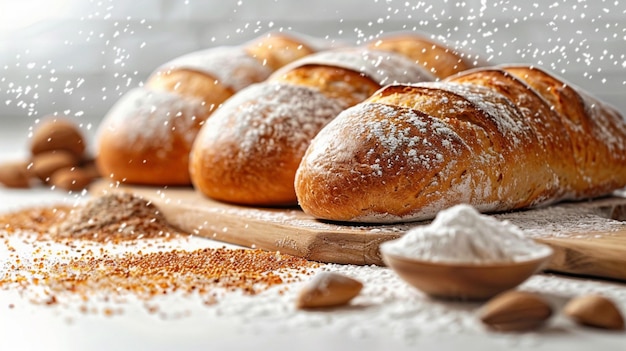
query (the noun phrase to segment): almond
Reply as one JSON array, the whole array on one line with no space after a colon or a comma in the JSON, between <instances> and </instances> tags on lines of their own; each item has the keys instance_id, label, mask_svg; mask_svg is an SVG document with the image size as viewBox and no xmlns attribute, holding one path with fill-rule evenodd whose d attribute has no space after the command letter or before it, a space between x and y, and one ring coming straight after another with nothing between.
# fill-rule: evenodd
<instances>
[{"instance_id":1,"label":"almond","mask_svg":"<svg viewBox=\"0 0 626 351\"><path fill-rule=\"evenodd\" d=\"M534 293L519 291L509 291L495 296L484 305L479 312L479 317L481 321L491 329L498 331L526 331L538 328L546 322L552 314L553 310L549 303L542 297Z\"/></svg>"},{"instance_id":2,"label":"almond","mask_svg":"<svg viewBox=\"0 0 626 351\"><path fill-rule=\"evenodd\" d=\"M297 308L301 309L331 307L344 305L349 303L353 298L359 294L363 286L362 283L352 278L337 273L329 272L321 272L314 277L301 291L297 300Z\"/></svg>"},{"instance_id":3,"label":"almond","mask_svg":"<svg viewBox=\"0 0 626 351\"><path fill-rule=\"evenodd\" d=\"M64 168L69 168L77 166L79 162L75 155L69 152L61 150L56 151L50 151L38 154L32 158L31 172L44 182L48 182L53 173L58 170Z\"/></svg>"},{"instance_id":4,"label":"almond","mask_svg":"<svg viewBox=\"0 0 626 351\"><path fill-rule=\"evenodd\" d=\"M82 156L85 150L85 142L82 134L79 129L72 121L61 118L50 118L41 123L34 131L32 136L30 148L32 155L37 155L46 152L57 150L64 150L73 154L78 157Z\"/></svg>"},{"instance_id":5,"label":"almond","mask_svg":"<svg viewBox=\"0 0 626 351\"><path fill-rule=\"evenodd\" d=\"M13 188L30 188L30 175L28 170L28 166L29 162L25 161L13 161L11 162L7 162L0 165L0 183L6 187Z\"/></svg>"},{"instance_id":6,"label":"almond","mask_svg":"<svg viewBox=\"0 0 626 351\"><path fill-rule=\"evenodd\" d=\"M85 189L94 179L85 169L76 167L72 167L70 168L63 168L58 170L54 172L50 178L50 184L58 188L69 191L76 191Z\"/></svg>"},{"instance_id":7,"label":"almond","mask_svg":"<svg viewBox=\"0 0 626 351\"><path fill-rule=\"evenodd\" d=\"M603 296L591 294L574 298L568 302L564 308L563 313L581 325L585 325L600 328L615 330L624 330L624 318L620 311L613 301Z\"/></svg>"},{"instance_id":8,"label":"almond","mask_svg":"<svg viewBox=\"0 0 626 351\"><path fill-rule=\"evenodd\" d=\"M102 177L101 176L99 170L95 161L95 159L86 159L88 160L83 160L81 164L81 169L85 171L88 176L94 179Z\"/></svg>"}]
</instances>

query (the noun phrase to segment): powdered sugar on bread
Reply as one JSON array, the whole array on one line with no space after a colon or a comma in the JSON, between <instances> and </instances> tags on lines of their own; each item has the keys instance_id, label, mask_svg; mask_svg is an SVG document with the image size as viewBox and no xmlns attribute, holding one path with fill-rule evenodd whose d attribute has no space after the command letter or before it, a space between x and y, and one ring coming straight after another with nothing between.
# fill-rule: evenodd
<instances>
[{"instance_id":1,"label":"powdered sugar on bread","mask_svg":"<svg viewBox=\"0 0 626 351\"><path fill-rule=\"evenodd\" d=\"M255 205L272 205L295 204L294 177L300 161L312 138L344 109L362 100L362 85L364 78L376 89L382 83L397 81L406 82L416 82L433 77L411 61L397 54L360 49L344 49L305 57L285 67L265 82L250 87L239 92L227 101L208 121L194 145L192 153L192 177L197 188L209 197L225 201ZM319 66L330 69L334 74L330 76L320 75L329 79L311 79L305 74L291 80L287 79L287 74L298 68L303 70L312 67L310 74ZM349 84L355 89L340 89L343 84Z\"/></svg>"},{"instance_id":2,"label":"powdered sugar on bread","mask_svg":"<svg viewBox=\"0 0 626 351\"><path fill-rule=\"evenodd\" d=\"M544 128L544 120L556 127L562 124L561 117L554 114L543 114L528 101L522 110L514 101L531 98L526 85L519 81L507 80L512 86L484 83L454 83L452 78L443 82L386 86L366 101L345 111L319 133L304 157L296 177L296 191L302 210L316 217L330 220L362 222L397 222L432 218L438 211L460 203L467 203L484 212L504 211L550 204L568 198L579 170L577 163L560 162L571 147L566 137L550 144L551 133L566 133L558 128ZM574 184L576 193L586 197L601 196L626 185L626 177L617 174L616 169L625 166L623 153L613 156L608 150L625 150L626 136L622 132L626 126L614 111L592 101L583 109L569 109L567 119L578 120L601 119L588 123L587 131L568 131L579 139L576 148L584 147L579 141L590 141L597 145L593 159L585 161L590 175L588 184ZM565 106L579 106L581 99L577 93L562 96L555 93L554 100ZM545 99L535 95L535 106L544 107ZM511 95L511 91L520 92L526 96ZM561 167L557 176L553 164Z\"/></svg>"},{"instance_id":3,"label":"powdered sugar on bread","mask_svg":"<svg viewBox=\"0 0 626 351\"><path fill-rule=\"evenodd\" d=\"M257 157L260 149L264 150L264 154L270 155L281 151L282 146L289 146L293 152L303 152L308 145L310 139L327 123L346 107L339 101L328 98L315 89L288 84L274 83L255 84L243 90L230 99L212 116L198 142L203 143L209 143L224 134L230 134L240 146L241 151L237 156L243 158Z\"/></svg>"},{"instance_id":4,"label":"powdered sugar on bread","mask_svg":"<svg viewBox=\"0 0 626 351\"><path fill-rule=\"evenodd\" d=\"M275 72L272 76L279 76L298 67L310 65L322 65L347 69L366 75L381 85L397 83L415 83L423 81L431 81L435 79L432 74L402 55L389 52L373 50L351 48L349 49L342 49L320 52L306 57L290 64Z\"/></svg>"},{"instance_id":5,"label":"powdered sugar on bread","mask_svg":"<svg viewBox=\"0 0 626 351\"><path fill-rule=\"evenodd\" d=\"M271 69L249 55L242 46L231 47L223 46L195 52L179 57L163 65L157 72L166 72L177 69L189 69L199 71L215 78L218 82L227 86L236 91L240 90L249 85L263 80L271 74Z\"/></svg>"},{"instance_id":6,"label":"powdered sugar on bread","mask_svg":"<svg viewBox=\"0 0 626 351\"><path fill-rule=\"evenodd\" d=\"M316 89L308 87L276 82L266 82L253 85L241 91L230 99L208 119L193 145L191 155L191 174L194 185L206 195L215 199L237 203L263 205L279 205L296 203L293 178L300 160L314 135L345 107L341 99L330 99Z\"/></svg>"},{"instance_id":7,"label":"powdered sugar on bread","mask_svg":"<svg viewBox=\"0 0 626 351\"><path fill-rule=\"evenodd\" d=\"M199 125L206 116L205 109L199 100L184 99L175 94L161 91L155 91L144 88L135 88L123 96L112 108L106 116L102 124L106 129L98 132L115 133L116 138L111 140L123 145L133 145L134 149L152 148L157 146L165 152L172 149L174 142L174 133L190 147L197 133L195 126Z\"/></svg>"}]
</instances>

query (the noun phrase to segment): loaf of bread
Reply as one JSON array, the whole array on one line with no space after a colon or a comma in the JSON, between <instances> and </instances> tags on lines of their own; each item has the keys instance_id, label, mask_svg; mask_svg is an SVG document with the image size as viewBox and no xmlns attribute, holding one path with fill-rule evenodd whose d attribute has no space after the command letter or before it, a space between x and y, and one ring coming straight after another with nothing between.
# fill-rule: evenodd
<instances>
[{"instance_id":1,"label":"loaf of bread","mask_svg":"<svg viewBox=\"0 0 626 351\"><path fill-rule=\"evenodd\" d=\"M505 211L544 205L565 199L572 200L603 196L626 185L626 123L617 111L544 70L522 65L473 69L439 82L387 86L362 103L346 110L321 130L311 143L297 171L295 185L299 203L306 213L326 220L378 223L413 221L433 218L439 210L461 203L471 204L483 212Z\"/></svg>"},{"instance_id":2,"label":"loaf of bread","mask_svg":"<svg viewBox=\"0 0 626 351\"><path fill-rule=\"evenodd\" d=\"M202 100L209 109L213 110L236 92L254 83L260 82L266 79L277 69L295 60L316 52L319 48L307 43L302 36L294 36L283 33L272 33L245 44L237 46L221 46L195 52L181 56L159 67L148 79L145 85L150 89L173 92L185 97L192 97Z\"/></svg>"},{"instance_id":3,"label":"loaf of bread","mask_svg":"<svg viewBox=\"0 0 626 351\"><path fill-rule=\"evenodd\" d=\"M193 186L207 196L221 201L249 205L269 206L292 205L296 203L294 184L295 172L310 141L321 128L346 108L364 100L383 85L398 82L417 82L434 79L431 74L400 54L358 48L347 48L317 53L293 62L277 71L265 82L253 85L241 91L227 101L203 126L192 148L190 170Z\"/></svg>"},{"instance_id":4,"label":"loaf of bread","mask_svg":"<svg viewBox=\"0 0 626 351\"><path fill-rule=\"evenodd\" d=\"M278 68L292 61L310 54L318 49L319 41L311 45L304 36L282 33L272 33L238 46L218 47L191 53L175 59L159 67L147 80L144 86L130 91L115 104L100 124L97 137L97 162L102 174L118 182L148 185L189 185L189 154L192 143L205 120L227 99L240 90L251 84L262 81Z\"/></svg>"},{"instance_id":5,"label":"loaf of bread","mask_svg":"<svg viewBox=\"0 0 626 351\"><path fill-rule=\"evenodd\" d=\"M413 32L399 32L397 33L390 33L368 43L367 46L372 49L396 52L404 55L421 65L438 79L442 79L457 73L476 67L487 66L486 61L478 56L467 52L456 50L441 42L429 38L426 35Z\"/></svg>"}]
</instances>

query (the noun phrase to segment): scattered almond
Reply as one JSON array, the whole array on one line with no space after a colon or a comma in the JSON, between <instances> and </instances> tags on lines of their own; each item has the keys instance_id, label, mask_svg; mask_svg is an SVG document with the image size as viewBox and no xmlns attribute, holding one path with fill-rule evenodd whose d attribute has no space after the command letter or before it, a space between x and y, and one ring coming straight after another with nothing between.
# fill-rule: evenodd
<instances>
[{"instance_id":1,"label":"scattered almond","mask_svg":"<svg viewBox=\"0 0 626 351\"><path fill-rule=\"evenodd\" d=\"M96 163L94 159L86 159L88 160L83 160L81 164L81 167L90 178L95 179L101 177L99 170Z\"/></svg>"},{"instance_id":2,"label":"scattered almond","mask_svg":"<svg viewBox=\"0 0 626 351\"><path fill-rule=\"evenodd\" d=\"M41 181L48 182L54 172L60 169L74 167L78 165L79 161L73 153L61 150L56 151L50 151L38 154L32 158L32 163L31 170Z\"/></svg>"},{"instance_id":3,"label":"scattered almond","mask_svg":"<svg viewBox=\"0 0 626 351\"><path fill-rule=\"evenodd\" d=\"M79 129L72 121L61 118L51 118L44 121L34 130L30 147L32 155L37 155L46 152L56 150L64 150L73 154L78 157L82 156L85 150L85 141Z\"/></svg>"},{"instance_id":4,"label":"scattered almond","mask_svg":"<svg viewBox=\"0 0 626 351\"><path fill-rule=\"evenodd\" d=\"M12 162L7 162L0 165L0 183L6 187L13 188L30 188L30 175L28 169L28 162L24 161L14 161Z\"/></svg>"},{"instance_id":5,"label":"scattered almond","mask_svg":"<svg viewBox=\"0 0 626 351\"><path fill-rule=\"evenodd\" d=\"M62 118L50 118L45 120L34 130L30 145L32 157L28 160L24 160L0 164L0 183L6 187L23 188L29 188L37 178L47 184L51 184L57 188L71 191L84 189L94 180L100 177L95 160L89 157L85 151L86 143L80 130L71 120Z\"/></svg>"},{"instance_id":6,"label":"scattered almond","mask_svg":"<svg viewBox=\"0 0 626 351\"><path fill-rule=\"evenodd\" d=\"M552 307L545 299L538 295L533 293L520 291L510 291L495 296L484 305L479 312L479 317L481 321L491 329L498 331L526 331L536 329L545 323L553 313Z\"/></svg>"},{"instance_id":7,"label":"scattered almond","mask_svg":"<svg viewBox=\"0 0 626 351\"><path fill-rule=\"evenodd\" d=\"M64 190L73 191L83 190L92 182L94 178L85 169L76 167L69 168L63 168L58 170L54 172L50 178L50 184L56 187Z\"/></svg>"},{"instance_id":8,"label":"scattered almond","mask_svg":"<svg viewBox=\"0 0 626 351\"><path fill-rule=\"evenodd\" d=\"M344 305L349 303L353 298L359 294L363 286L362 283L352 278L337 273L329 272L321 272L314 277L303 289L300 293L297 300L297 308L301 309L331 307Z\"/></svg>"},{"instance_id":9,"label":"scattered almond","mask_svg":"<svg viewBox=\"0 0 626 351\"><path fill-rule=\"evenodd\" d=\"M567 303L563 310L564 314L571 318L579 324L600 328L615 330L624 330L624 319L620 311L613 301L603 296L593 295L586 295L574 298Z\"/></svg>"}]
</instances>

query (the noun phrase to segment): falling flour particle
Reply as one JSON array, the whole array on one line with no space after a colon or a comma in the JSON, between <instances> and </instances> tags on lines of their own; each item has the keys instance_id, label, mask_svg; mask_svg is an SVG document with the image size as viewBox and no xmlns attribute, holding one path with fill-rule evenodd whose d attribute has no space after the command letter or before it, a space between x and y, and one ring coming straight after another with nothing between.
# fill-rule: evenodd
<instances>
[{"instance_id":1,"label":"falling flour particle","mask_svg":"<svg viewBox=\"0 0 626 351\"><path fill-rule=\"evenodd\" d=\"M430 225L417 227L410 230L400 239L383 244L382 250L395 255L429 261L438 262L473 263L514 262L537 258L545 255L551 249L526 237L520 228L506 221L500 221L492 217L480 214L477 210L468 205L461 204L440 212Z\"/></svg>"}]
</instances>

